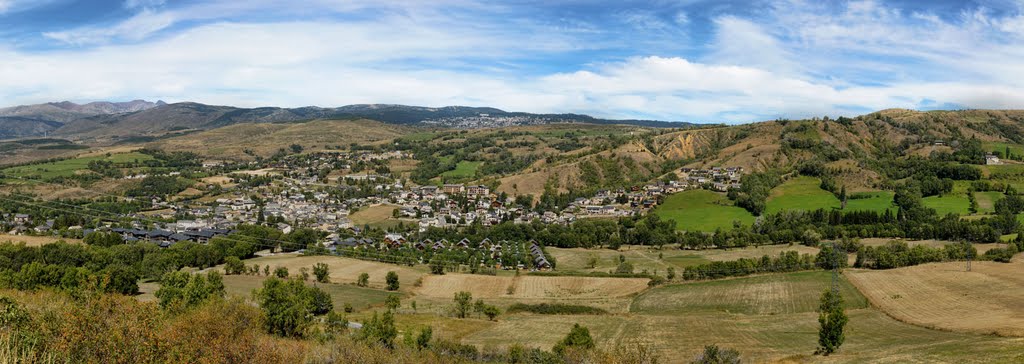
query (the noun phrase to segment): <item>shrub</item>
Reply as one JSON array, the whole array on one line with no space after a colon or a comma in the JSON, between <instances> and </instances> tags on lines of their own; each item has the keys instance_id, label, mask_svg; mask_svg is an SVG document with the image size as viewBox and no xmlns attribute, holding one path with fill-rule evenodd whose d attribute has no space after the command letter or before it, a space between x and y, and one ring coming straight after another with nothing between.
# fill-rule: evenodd
<instances>
[{"instance_id":1,"label":"shrub","mask_svg":"<svg viewBox=\"0 0 1024 364\"><path fill-rule=\"evenodd\" d=\"M535 304L516 303L509 307L507 311L509 314L521 312L528 312L537 314L554 315L596 315L607 314L608 312L602 309L588 306L563 304L556 303L552 304L547 303Z\"/></svg>"},{"instance_id":2,"label":"shrub","mask_svg":"<svg viewBox=\"0 0 1024 364\"><path fill-rule=\"evenodd\" d=\"M229 275L240 274L244 274L246 271L246 267L244 263L238 257L230 256L225 259L225 274Z\"/></svg>"},{"instance_id":3,"label":"shrub","mask_svg":"<svg viewBox=\"0 0 1024 364\"><path fill-rule=\"evenodd\" d=\"M399 289L399 277L395 271L389 271L386 275L387 290L391 291L395 291Z\"/></svg>"},{"instance_id":4,"label":"shrub","mask_svg":"<svg viewBox=\"0 0 1024 364\"><path fill-rule=\"evenodd\" d=\"M322 283L329 283L329 268L327 264L323 263L318 263L313 266L313 273L315 277L317 282Z\"/></svg>"},{"instance_id":5,"label":"shrub","mask_svg":"<svg viewBox=\"0 0 1024 364\"><path fill-rule=\"evenodd\" d=\"M588 350L596 347L588 329L576 323L565 338L553 347L553 351L558 354L564 354L566 350L570 348Z\"/></svg>"}]
</instances>

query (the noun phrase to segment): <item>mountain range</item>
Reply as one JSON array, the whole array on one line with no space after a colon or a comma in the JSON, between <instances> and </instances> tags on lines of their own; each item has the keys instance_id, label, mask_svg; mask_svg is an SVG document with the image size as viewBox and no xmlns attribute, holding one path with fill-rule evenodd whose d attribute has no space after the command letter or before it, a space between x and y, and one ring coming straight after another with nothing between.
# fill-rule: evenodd
<instances>
[{"instance_id":1,"label":"mountain range","mask_svg":"<svg viewBox=\"0 0 1024 364\"><path fill-rule=\"evenodd\" d=\"M7 139L51 135L74 139L106 137L119 138L147 135L157 135L168 132L186 130L206 130L241 123L273 123L305 121L319 119L370 119L392 124L471 128L560 123L623 124L653 127L691 127L694 123L647 120L620 120L604 119L578 114L536 114L520 112L511 112L489 107L448 106L439 108L385 104L361 104L330 108L312 106L295 108L266 107L248 108L209 105L192 102L167 104L162 101L153 102L136 100L127 102L97 102L78 104L66 101L33 105L16 106L0 109L0 139Z\"/></svg>"}]
</instances>

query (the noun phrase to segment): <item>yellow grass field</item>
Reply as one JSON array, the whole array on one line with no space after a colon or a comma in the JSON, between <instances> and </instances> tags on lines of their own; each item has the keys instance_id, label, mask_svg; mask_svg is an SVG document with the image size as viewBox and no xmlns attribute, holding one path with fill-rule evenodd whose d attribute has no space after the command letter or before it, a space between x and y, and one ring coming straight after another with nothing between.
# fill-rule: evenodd
<instances>
[{"instance_id":1,"label":"yellow grass field","mask_svg":"<svg viewBox=\"0 0 1024 364\"><path fill-rule=\"evenodd\" d=\"M398 207L393 205L375 205L360 209L349 216L350 220L357 226L361 226L367 224L374 224L381 223L393 218L393 211Z\"/></svg>"},{"instance_id":2,"label":"yellow grass field","mask_svg":"<svg viewBox=\"0 0 1024 364\"><path fill-rule=\"evenodd\" d=\"M20 235L0 234L0 242L4 242L25 243L26 246L39 246L52 243L61 240L70 243L82 243L81 239L59 238L48 236L30 236Z\"/></svg>"},{"instance_id":3,"label":"yellow grass field","mask_svg":"<svg viewBox=\"0 0 1024 364\"><path fill-rule=\"evenodd\" d=\"M564 271L599 272L607 272L616 268L619 263L619 255L625 256L627 262L633 264L636 272L646 271L664 276L669 267L675 268L678 275L686 267L707 263L711 261L725 261L743 258L759 258L765 255L776 256L781 252L788 251L797 251L802 254L817 254L819 249L800 245L772 245L746 248L703 250L681 250L670 246L660 250L654 247L646 246L627 246L622 247L618 251L606 249L562 248L547 247L546 251L557 260L559 270ZM590 267L591 259L596 259L595 265Z\"/></svg>"},{"instance_id":4,"label":"yellow grass field","mask_svg":"<svg viewBox=\"0 0 1024 364\"><path fill-rule=\"evenodd\" d=\"M973 262L971 272L966 272L964 262L937 263L882 271L849 270L847 274L852 282L867 296L871 303L896 319L910 323L947 330L977 333L994 333L1007 336L1024 336L1024 260L1019 255L1012 263Z\"/></svg>"},{"instance_id":5,"label":"yellow grass field","mask_svg":"<svg viewBox=\"0 0 1024 364\"><path fill-rule=\"evenodd\" d=\"M496 324L477 319L461 320L444 317L435 318L399 316L398 323L416 327L433 324L436 336L460 338L462 342L480 347L503 347L515 344L549 349L566 335L572 325L578 323L588 328L597 345L608 350L634 345L644 345L658 354L663 363L689 363L705 345L715 344L739 350L744 362L757 363L785 362L800 363L1018 363L1024 356L1019 350L1024 339L933 330L897 321L874 308L866 307L866 299L844 279L842 284L850 318L845 343L838 353L825 357L813 355L817 342L817 299L832 280L828 272L802 272L797 273L665 286L649 290L635 299L639 302L654 298L663 303L678 301L676 306L691 306L684 312L674 312L677 307L651 306L635 312L606 315L551 315L517 314L500 316ZM444 324L456 320L463 325ZM720 290L739 294L719 294Z\"/></svg>"},{"instance_id":6,"label":"yellow grass field","mask_svg":"<svg viewBox=\"0 0 1024 364\"><path fill-rule=\"evenodd\" d=\"M639 292L647 288L648 278L617 278L571 277L523 276L515 277L456 274L449 274L441 276L426 276L421 287L415 291L418 295L427 297L451 299L456 292L468 291L476 298L552 299L553 300L587 300L628 296Z\"/></svg>"},{"instance_id":7,"label":"yellow grass field","mask_svg":"<svg viewBox=\"0 0 1024 364\"><path fill-rule=\"evenodd\" d=\"M248 265L258 264L262 266L270 265L272 271L277 267L286 267L291 275L298 275L301 268L307 268L312 276L312 265L323 262L328 265L330 274L330 281L334 283L355 283L359 275L364 272L369 274L369 286L375 288L382 288L386 286L385 275L390 271L394 271L399 275L400 289L405 290L412 289L415 281L426 274L426 267L411 267L392 264L373 262L333 256L303 256L293 253L248 259L243 262Z\"/></svg>"}]
</instances>

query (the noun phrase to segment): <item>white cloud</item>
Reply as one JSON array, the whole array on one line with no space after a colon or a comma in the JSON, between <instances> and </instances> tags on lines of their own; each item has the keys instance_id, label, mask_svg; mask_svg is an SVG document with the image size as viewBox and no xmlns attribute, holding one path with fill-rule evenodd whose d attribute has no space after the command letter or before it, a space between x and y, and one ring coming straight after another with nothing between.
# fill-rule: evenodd
<instances>
[{"instance_id":1,"label":"white cloud","mask_svg":"<svg viewBox=\"0 0 1024 364\"><path fill-rule=\"evenodd\" d=\"M166 0L125 0L123 6L128 9L145 8L152 8L161 6L165 4Z\"/></svg>"},{"instance_id":2,"label":"white cloud","mask_svg":"<svg viewBox=\"0 0 1024 364\"><path fill-rule=\"evenodd\" d=\"M1024 61L1024 39L1020 16L996 16L984 11L963 12L956 20L927 13L905 13L868 0L843 5L837 11L799 0L780 3L759 17L716 16L708 53L688 56L645 56L663 50L640 45L644 40L631 40L636 57L585 61L562 72L523 72L522 56L539 63L589 46L602 51L608 42L622 42L627 38L591 41L592 31L571 31L515 19L480 21L425 8L420 11L384 11L371 19L251 23L226 22L221 15L243 13L268 5L256 0L202 4L185 8L155 10L143 6L135 17L114 25L48 33L51 38L73 44L96 46L37 52L6 49L0 43L0 99L11 105L52 101L144 98L248 106L333 106L355 103L398 103L435 106L462 104L538 112L580 112L606 117L720 122L743 122L784 117L855 115L870 110L894 107L916 108L927 102L956 104L977 108L1024 108ZM682 27L679 15L663 19L637 12L633 24L653 30ZM316 9L345 12L376 6L370 2L326 2ZM174 25L197 20L204 24L181 30Z\"/></svg>"},{"instance_id":3,"label":"white cloud","mask_svg":"<svg viewBox=\"0 0 1024 364\"><path fill-rule=\"evenodd\" d=\"M45 37L69 44L80 45L103 43L114 40L126 40L137 41L145 38L155 32L165 29L177 21L175 14L170 12L156 12L148 9L144 9L134 16L111 27L88 27L72 30L43 33Z\"/></svg>"}]
</instances>

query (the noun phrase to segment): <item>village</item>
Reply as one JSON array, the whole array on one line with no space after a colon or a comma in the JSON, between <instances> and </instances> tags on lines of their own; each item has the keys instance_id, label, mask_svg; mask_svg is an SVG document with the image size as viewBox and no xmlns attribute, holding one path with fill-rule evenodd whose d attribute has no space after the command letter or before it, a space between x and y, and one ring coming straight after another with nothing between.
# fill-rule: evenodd
<instances>
[{"instance_id":1,"label":"village","mask_svg":"<svg viewBox=\"0 0 1024 364\"><path fill-rule=\"evenodd\" d=\"M401 248L423 251L436 251L448 249L481 249L487 252L485 260L507 268L521 263L501 262L502 246L513 246L507 242L431 241L406 241L405 234L423 233L431 229L452 229L478 224L485 227L508 222L515 224L534 223L568 225L582 218L619 218L639 215L656 206L663 196L689 189L700 188L721 191L739 187L742 169L738 167L716 167L708 169L681 168L676 179L627 188L597 190L591 197L578 197L556 210L545 210L532 206L525 206L512 197L481 184L443 183L436 185L413 185L406 180L393 177L387 167L391 161L412 157L397 151L379 152L320 152L293 158L284 158L269 165L248 165L260 169L231 171L218 183L210 183L206 188L220 193L200 199L165 200L154 195L151 210L123 215L129 226L108 224L96 228L119 233L125 241L152 241L165 248L186 240L202 244L218 236L227 236L240 224L270 226L286 234L301 228L323 232L322 247L332 253L353 249L391 251ZM37 221L27 214L11 214L3 216L9 234L47 235L82 237L94 231L77 226L54 229L55 220ZM371 226L354 223L351 215L369 209L390 210L390 219L399 223L386 226L385 238L376 240L362 233ZM530 268L545 269L551 265L542 253L535 253L529 258ZM203 169L220 167L216 161L203 162ZM537 245L531 241L530 247L515 246L516 251L532 250ZM125 179L138 179L139 175L127 175Z\"/></svg>"}]
</instances>

